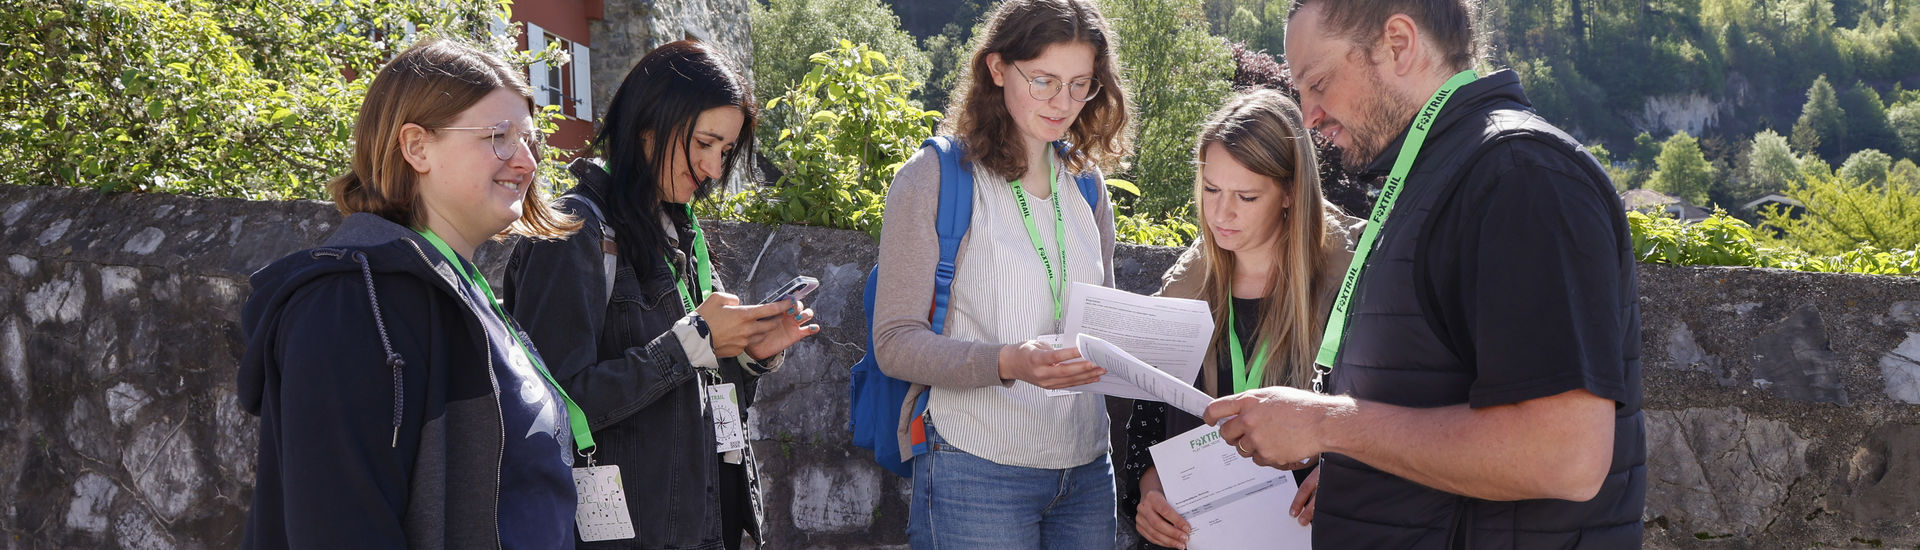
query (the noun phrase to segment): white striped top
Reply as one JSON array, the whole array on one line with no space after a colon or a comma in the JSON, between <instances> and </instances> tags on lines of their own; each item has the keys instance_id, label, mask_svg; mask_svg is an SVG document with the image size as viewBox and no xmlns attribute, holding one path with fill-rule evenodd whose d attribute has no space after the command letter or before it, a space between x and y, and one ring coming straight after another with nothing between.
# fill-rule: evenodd
<instances>
[{"instance_id":1,"label":"white striped top","mask_svg":"<svg viewBox=\"0 0 1920 550\"><path fill-rule=\"evenodd\" d=\"M1004 179L976 165L973 213L968 236L958 255L947 336L955 339L994 344L1010 344L1061 331L1044 266L1034 250L1013 193L1017 190ZM999 464L1060 470L1090 463L1109 451L1108 425L1104 397L1088 394L1051 398L1040 388L1018 380L1011 384L972 388L933 386L929 408L940 436L963 450ZM1111 270L1103 259L1101 234L1087 202L1057 157L1054 166L1059 175L1059 194L1047 199L1026 195L1035 226L1055 271L1059 271L1053 202L1058 199L1066 226L1068 279L1102 286Z\"/></svg>"}]
</instances>

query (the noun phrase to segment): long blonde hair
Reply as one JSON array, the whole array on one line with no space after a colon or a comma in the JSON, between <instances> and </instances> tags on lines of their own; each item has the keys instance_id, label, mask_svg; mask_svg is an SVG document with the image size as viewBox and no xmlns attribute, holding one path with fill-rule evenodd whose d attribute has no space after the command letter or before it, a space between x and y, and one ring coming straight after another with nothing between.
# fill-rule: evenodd
<instances>
[{"instance_id":1,"label":"long blonde hair","mask_svg":"<svg viewBox=\"0 0 1920 550\"><path fill-rule=\"evenodd\" d=\"M1231 157L1255 173L1272 179L1281 192L1291 195L1291 211L1310 212L1314 215L1278 215L1267 229L1274 232L1271 277L1262 294L1267 297L1248 353L1265 346L1273 351L1261 385L1305 387L1311 382L1313 361L1325 323L1318 308L1318 291L1338 280L1314 280L1327 259L1329 247L1344 246L1338 235L1338 208L1324 200L1320 186L1318 162L1311 139L1306 136L1299 107L1279 91L1261 89L1235 96L1202 126L1194 156L1204 166L1209 145L1220 144ZM1214 308L1216 329L1213 341L1216 353L1226 353L1232 295L1230 285L1236 273L1234 253L1203 237L1205 273L1202 295ZM1194 208L1205 226L1204 180L1196 173L1194 188Z\"/></svg>"}]
</instances>

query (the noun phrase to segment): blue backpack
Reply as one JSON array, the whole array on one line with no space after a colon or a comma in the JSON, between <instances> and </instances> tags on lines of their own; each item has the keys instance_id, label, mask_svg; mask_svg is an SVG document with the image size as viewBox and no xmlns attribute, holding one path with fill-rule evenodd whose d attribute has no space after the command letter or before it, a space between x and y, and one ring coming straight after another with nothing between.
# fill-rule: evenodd
<instances>
[{"instance_id":1,"label":"blue backpack","mask_svg":"<svg viewBox=\"0 0 1920 550\"><path fill-rule=\"evenodd\" d=\"M875 460L880 466L902 477L912 477L911 458L928 451L923 420L930 394L924 392L918 396L911 417L912 456L901 456L897 434L901 410L912 384L888 376L878 366L875 358L872 331L878 268L877 264L869 273L864 292L864 309L869 330L865 355L850 368L850 427L854 444L873 451ZM924 141L921 147L934 147L940 162L940 197L936 225L940 246L940 258L936 268L933 302L929 319L933 333L943 334L958 250L970 224L972 211L973 179L967 164L962 162L963 152L959 143L950 136L935 136ZM1096 207L1102 182L1090 172L1075 177L1074 181L1090 207ZM1066 150L1065 143L1055 142L1064 156Z\"/></svg>"}]
</instances>

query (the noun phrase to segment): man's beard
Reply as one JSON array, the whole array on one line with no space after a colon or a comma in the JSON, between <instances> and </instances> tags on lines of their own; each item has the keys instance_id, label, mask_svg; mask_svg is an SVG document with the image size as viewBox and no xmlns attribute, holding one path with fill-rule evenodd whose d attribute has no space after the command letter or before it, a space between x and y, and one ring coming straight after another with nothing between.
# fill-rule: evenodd
<instances>
[{"instance_id":1,"label":"man's beard","mask_svg":"<svg viewBox=\"0 0 1920 550\"><path fill-rule=\"evenodd\" d=\"M1385 84L1374 71L1367 71L1370 87L1380 92L1364 97L1357 125L1348 125L1346 129L1351 145L1342 156L1342 162L1348 171L1359 172L1371 165L1396 136L1409 125L1416 109L1412 102L1400 96Z\"/></svg>"}]
</instances>

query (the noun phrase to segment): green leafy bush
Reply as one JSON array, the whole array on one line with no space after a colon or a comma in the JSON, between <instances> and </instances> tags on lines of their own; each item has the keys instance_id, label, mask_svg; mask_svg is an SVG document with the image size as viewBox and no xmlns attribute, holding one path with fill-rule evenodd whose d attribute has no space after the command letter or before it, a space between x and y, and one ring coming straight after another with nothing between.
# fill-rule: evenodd
<instances>
[{"instance_id":1,"label":"green leafy bush","mask_svg":"<svg viewBox=\"0 0 1920 550\"><path fill-rule=\"evenodd\" d=\"M312 198L324 196L323 182L347 169L352 124L370 79L362 78L409 43L409 25L421 36L487 37L489 22L504 9L504 0L450 0L427 6L417 2L383 1L257 3L202 0L16 0L0 16L0 128L0 182L235 196L257 199ZM497 43L487 46L502 54L506 48Z\"/></svg>"},{"instance_id":2,"label":"green leafy bush","mask_svg":"<svg viewBox=\"0 0 1920 550\"><path fill-rule=\"evenodd\" d=\"M1782 234L1787 242L1798 248L1819 254L1838 255L1868 245L1888 249L1905 249L1920 248L1920 188L1904 184L1852 180L1842 176L1811 174L1784 193L1804 204L1804 211L1798 214L1774 208L1762 212L1762 226Z\"/></svg>"},{"instance_id":3,"label":"green leafy bush","mask_svg":"<svg viewBox=\"0 0 1920 550\"><path fill-rule=\"evenodd\" d=\"M772 137L768 156L783 173L773 186L747 190L706 207L704 215L768 223L789 223L878 232L887 189L896 172L932 133L941 113L918 108L909 97L919 83L910 81L884 53L841 39L837 48L811 55L812 68L790 91L769 101L766 109L778 120L788 121Z\"/></svg>"},{"instance_id":4,"label":"green leafy bush","mask_svg":"<svg viewBox=\"0 0 1920 550\"><path fill-rule=\"evenodd\" d=\"M1815 272L1853 273L1887 275L1920 275L1920 255L1914 250L1884 250L1871 246L1862 246L1836 254L1818 255L1786 246L1764 244L1755 236L1752 226L1721 211L1700 222L1688 223L1663 216L1634 211L1627 213L1636 258L1641 262L1683 265L1739 266L1775 268Z\"/></svg>"}]
</instances>

